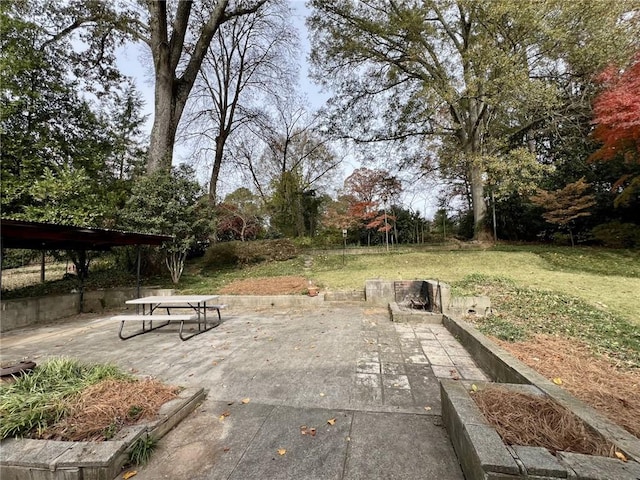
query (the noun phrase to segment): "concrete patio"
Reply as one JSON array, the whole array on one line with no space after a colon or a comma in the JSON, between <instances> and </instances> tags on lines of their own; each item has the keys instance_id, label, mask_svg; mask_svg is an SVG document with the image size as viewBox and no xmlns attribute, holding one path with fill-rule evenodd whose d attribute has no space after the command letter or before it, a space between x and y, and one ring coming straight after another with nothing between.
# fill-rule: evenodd
<instances>
[{"instance_id":1,"label":"concrete patio","mask_svg":"<svg viewBox=\"0 0 640 480\"><path fill-rule=\"evenodd\" d=\"M441 420L438 378L487 379L465 350L442 325L391 323L388 310L353 302L325 306L226 310L221 326L185 342L179 340L175 324L123 342L117 337L118 325L104 316L81 315L55 324L3 333L1 356L3 362L28 358L40 362L51 356L69 356L89 362L111 362L138 375L153 376L173 385L205 387L209 394L201 406L161 440L149 465L138 470L137 479L179 478L202 479L463 479L461 469Z\"/></svg>"}]
</instances>

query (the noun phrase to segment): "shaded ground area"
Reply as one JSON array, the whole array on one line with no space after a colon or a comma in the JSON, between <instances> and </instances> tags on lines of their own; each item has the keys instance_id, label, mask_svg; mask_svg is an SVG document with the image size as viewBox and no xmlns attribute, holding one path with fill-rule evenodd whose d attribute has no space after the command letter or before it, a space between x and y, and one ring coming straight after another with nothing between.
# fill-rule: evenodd
<instances>
[{"instance_id":1,"label":"shaded ground area","mask_svg":"<svg viewBox=\"0 0 640 480\"><path fill-rule=\"evenodd\" d=\"M640 439L640 372L636 370L628 371L617 369L609 359L595 356L587 346L579 341L546 335L539 335L529 341L509 342L493 339L502 347L549 379L559 384L573 395L604 414L613 422L621 426Z\"/></svg>"},{"instance_id":2,"label":"shaded ground area","mask_svg":"<svg viewBox=\"0 0 640 480\"><path fill-rule=\"evenodd\" d=\"M219 290L221 294L242 295L276 295L305 294L309 285L308 279L298 276L285 276L281 277L273 277L251 278L235 281Z\"/></svg>"}]
</instances>

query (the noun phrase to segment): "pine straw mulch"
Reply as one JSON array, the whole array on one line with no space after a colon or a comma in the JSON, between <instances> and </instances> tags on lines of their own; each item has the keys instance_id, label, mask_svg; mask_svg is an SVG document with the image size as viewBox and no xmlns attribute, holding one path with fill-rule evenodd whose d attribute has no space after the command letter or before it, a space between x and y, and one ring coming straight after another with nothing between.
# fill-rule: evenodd
<instances>
[{"instance_id":1,"label":"pine straw mulch","mask_svg":"<svg viewBox=\"0 0 640 480\"><path fill-rule=\"evenodd\" d=\"M595 356L586 344L577 340L544 335L539 335L527 341L511 342L494 339L500 346L549 379L554 380L573 395L600 412L613 422L619 425L640 439L640 370L620 370L608 358Z\"/></svg>"},{"instance_id":2,"label":"pine straw mulch","mask_svg":"<svg viewBox=\"0 0 640 480\"><path fill-rule=\"evenodd\" d=\"M240 295L286 295L305 294L309 285L308 279L300 276L283 276L281 277L272 277L252 278L235 281L224 287L219 291L223 294Z\"/></svg>"},{"instance_id":3,"label":"pine straw mulch","mask_svg":"<svg viewBox=\"0 0 640 480\"><path fill-rule=\"evenodd\" d=\"M117 380L109 379L98 383L83 390L71 405L68 415L55 425L43 432L40 438L70 441L103 441L113 437L116 432L126 425L132 425L141 421L154 418L162 405L177 396L179 387L165 385L156 380L150 379L135 381Z\"/></svg>"},{"instance_id":4,"label":"pine straw mulch","mask_svg":"<svg viewBox=\"0 0 640 480\"><path fill-rule=\"evenodd\" d=\"M547 397L515 391L499 386L492 386L473 392L472 396L486 418L496 430L505 443L512 445L543 447L553 452L562 451L603 456L615 456L615 447L588 429L585 424L572 413Z\"/></svg>"}]
</instances>

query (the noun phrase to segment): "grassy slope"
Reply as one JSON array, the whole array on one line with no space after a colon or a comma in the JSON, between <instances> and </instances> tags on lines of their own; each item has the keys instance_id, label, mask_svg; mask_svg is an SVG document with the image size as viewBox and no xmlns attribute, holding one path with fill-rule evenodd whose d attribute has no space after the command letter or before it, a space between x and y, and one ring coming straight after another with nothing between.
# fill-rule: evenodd
<instances>
[{"instance_id":1,"label":"grassy slope","mask_svg":"<svg viewBox=\"0 0 640 480\"><path fill-rule=\"evenodd\" d=\"M310 275L326 288L330 290L360 289L368 278L403 279L437 279L449 283L455 283L472 274L509 278L521 286L560 292L577 297L598 308L611 310L640 326L640 273L640 262L638 254L621 252L617 254L608 251L602 256L599 251L582 250L568 253L563 249L544 249L537 252L519 249L508 251L493 250L477 251L438 251L400 254L347 256L346 265L342 269L342 256L316 256ZM602 275L606 271L615 275Z\"/></svg>"}]
</instances>

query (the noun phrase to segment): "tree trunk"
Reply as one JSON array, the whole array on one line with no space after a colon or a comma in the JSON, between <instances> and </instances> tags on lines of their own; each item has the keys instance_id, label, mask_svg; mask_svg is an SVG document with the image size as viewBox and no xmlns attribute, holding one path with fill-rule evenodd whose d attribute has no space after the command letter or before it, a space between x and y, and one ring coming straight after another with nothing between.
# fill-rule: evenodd
<instances>
[{"instance_id":1,"label":"tree trunk","mask_svg":"<svg viewBox=\"0 0 640 480\"><path fill-rule=\"evenodd\" d=\"M221 132L221 134L217 136L215 140L216 144L214 160L209 187L209 202L213 207L216 203L217 189L217 183L223 158L224 148L228 134L225 132Z\"/></svg>"},{"instance_id":2,"label":"tree trunk","mask_svg":"<svg viewBox=\"0 0 640 480\"><path fill-rule=\"evenodd\" d=\"M174 82L172 76L170 78L157 74L156 76L154 121L151 133L149 153L147 164L147 173L152 173L159 170L170 170L172 165L173 151L177 129L181 114L184 107L184 102L178 109L177 106L178 99L174 97L173 88Z\"/></svg>"},{"instance_id":3,"label":"tree trunk","mask_svg":"<svg viewBox=\"0 0 640 480\"><path fill-rule=\"evenodd\" d=\"M474 240L483 242L492 240L492 236L486 224L487 207L485 201L484 196L483 169L479 166L473 165L471 168L471 190L473 207L474 225Z\"/></svg>"},{"instance_id":4,"label":"tree trunk","mask_svg":"<svg viewBox=\"0 0 640 480\"><path fill-rule=\"evenodd\" d=\"M573 247L575 246L574 241L574 239L571 227L568 227L569 235L570 235L571 247Z\"/></svg>"}]
</instances>

